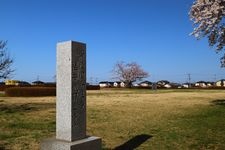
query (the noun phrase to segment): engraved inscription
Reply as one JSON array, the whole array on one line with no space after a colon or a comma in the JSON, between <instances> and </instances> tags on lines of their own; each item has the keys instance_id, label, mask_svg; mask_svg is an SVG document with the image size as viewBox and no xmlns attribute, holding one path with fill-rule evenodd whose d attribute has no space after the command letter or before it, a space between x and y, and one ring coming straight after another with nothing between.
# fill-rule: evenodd
<instances>
[{"instance_id":1,"label":"engraved inscription","mask_svg":"<svg viewBox=\"0 0 225 150\"><path fill-rule=\"evenodd\" d=\"M72 81L75 82L79 81L83 82L85 79L86 78L85 71L86 67L85 69L85 53L83 52L78 54L81 54L79 55L75 55L75 60L76 61L72 62ZM83 49L82 51L84 51Z\"/></svg>"},{"instance_id":2,"label":"engraved inscription","mask_svg":"<svg viewBox=\"0 0 225 150\"><path fill-rule=\"evenodd\" d=\"M75 130L74 132L78 134L78 136L85 132L86 124L85 126L86 114L86 90L86 58L85 49L80 48L75 50L76 53L72 56L74 57L72 60L72 125Z\"/></svg>"}]
</instances>

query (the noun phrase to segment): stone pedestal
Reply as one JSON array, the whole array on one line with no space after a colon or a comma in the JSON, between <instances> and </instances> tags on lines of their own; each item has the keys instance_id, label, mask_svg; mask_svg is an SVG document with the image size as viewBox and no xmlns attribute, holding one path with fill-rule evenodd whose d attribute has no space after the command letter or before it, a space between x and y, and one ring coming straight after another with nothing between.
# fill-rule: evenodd
<instances>
[{"instance_id":1,"label":"stone pedestal","mask_svg":"<svg viewBox=\"0 0 225 150\"><path fill-rule=\"evenodd\" d=\"M47 139L41 143L41 150L101 150L101 138L91 136L93 137L88 137L84 139L75 141L74 142L70 142L61 140L53 139Z\"/></svg>"},{"instance_id":2,"label":"stone pedestal","mask_svg":"<svg viewBox=\"0 0 225 150\"><path fill-rule=\"evenodd\" d=\"M68 42L57 43L57 82L56 113L56 139L47 139L41 143L41 149L44 150L101 150L101 139L97 137L87 137L86 132L86 44L72 41L66 41Z\"/></svg>"}]
</instances>

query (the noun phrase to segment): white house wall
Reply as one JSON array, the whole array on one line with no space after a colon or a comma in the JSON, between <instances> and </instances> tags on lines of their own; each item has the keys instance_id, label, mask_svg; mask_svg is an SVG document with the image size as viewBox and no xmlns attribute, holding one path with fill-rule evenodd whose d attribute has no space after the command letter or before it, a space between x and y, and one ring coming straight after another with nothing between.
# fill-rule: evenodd
<instances>
[{"instance_id":1,"label":"white house wall","mask_svg":"<svg viewBox=\"0 0 225 150\"><path fill-rule=\"evenodd\" d=\"M108 87L108 85L106 84L99 84L100 87Z\"/></svg>"}]
</instances>

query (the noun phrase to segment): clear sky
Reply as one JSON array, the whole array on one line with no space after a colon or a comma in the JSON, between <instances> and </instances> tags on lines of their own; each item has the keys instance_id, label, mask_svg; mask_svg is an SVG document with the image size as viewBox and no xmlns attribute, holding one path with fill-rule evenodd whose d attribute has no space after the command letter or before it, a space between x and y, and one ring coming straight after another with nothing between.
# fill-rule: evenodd
<instances>
[{"instance_id":1,"label":"clear sky","mask_svg":"<svg viewBox=\"0 0 225 150\"><path fill-rule=\"evenodd\" d=\"M156 81L162 79L177 82L187 82L187 73L191 74L192 81L205 80L212 81L216 79L225 78L225 70L221 68L219 60L222 54L216 54L214 50L208 47L207 39L197 41L193 36L189 36L193 29L193 25L188 16L188 12L194 0L173 0L169 1L165 0L1 0L0 16L1 20L0 27L0 39L4 40L8 40L8 49L15 62L13 67L16 69L13 79L25 80L30 82L36 80L38 75L40 80L47 81L52 81L55 74L56 62L56 43L61 41L72 40L83 42L87 44L87 80L93 82L105 80L111 80L112 75L111 71L114 65L118 61L122 61L129 62L134 61L141 65L143 69L150 73L149 81Z\"/></svg>"}]
</instances>

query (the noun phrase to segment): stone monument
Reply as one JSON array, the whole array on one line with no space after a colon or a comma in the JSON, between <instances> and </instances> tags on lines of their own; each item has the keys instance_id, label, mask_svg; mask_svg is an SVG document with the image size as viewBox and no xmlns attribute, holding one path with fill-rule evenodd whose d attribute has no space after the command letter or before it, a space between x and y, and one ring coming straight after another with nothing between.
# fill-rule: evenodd
<instances>
[{"instance_id":1,"label":"stone monument","mask_svg":"<svg viewBox=\"0 0 225 150\"><path fill-rule=\"evenodd\" d=\"M41 144L41 150L101 150L101 138L86 135L86 45L82 43L71 41L65 41L57 44L57 87L56 110L56 138L48 139L44 140Z\"/></svg>"}]
</instances>

